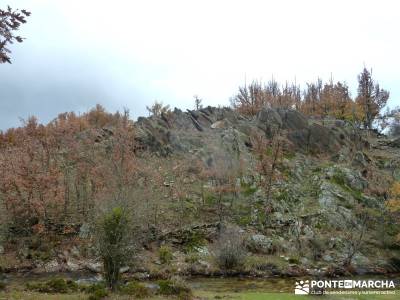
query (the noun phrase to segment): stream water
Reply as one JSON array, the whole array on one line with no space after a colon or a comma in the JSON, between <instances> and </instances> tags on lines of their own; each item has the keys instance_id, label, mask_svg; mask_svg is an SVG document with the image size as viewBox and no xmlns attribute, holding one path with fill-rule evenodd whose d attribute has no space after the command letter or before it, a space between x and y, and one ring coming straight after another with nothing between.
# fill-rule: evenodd
<instances>
[{"instance_id":1,"label":"stream water","mask_svg":"<svg viewBox=\"0 0 400 300\"><path fill-rule=\"evenodd\" d=\"M224 292L228 293L233 292L271 292L280 293L284 292L289 293L293 293L296 279L297 281L301 278L277 278L279 277L266 278L213 278L196 277L192 278L188 278L187 283L191 286L193 290L198 290L212 292ZM4 279L10 286L23 286L28 282L46 281L55 277L71 279L80 283L88 284L98 282L102 278L89 273L57 273L55 274L44 274L40 275L32 274L8 274ZM394 280L396 287L400 287L400 274L394 274L386 276L360 276L342 279L389 279ZM147 285L153 285L151 281L147 281ZM313 278L302 278L303 279L315 279Z\"/></svg>"}]
</instances>

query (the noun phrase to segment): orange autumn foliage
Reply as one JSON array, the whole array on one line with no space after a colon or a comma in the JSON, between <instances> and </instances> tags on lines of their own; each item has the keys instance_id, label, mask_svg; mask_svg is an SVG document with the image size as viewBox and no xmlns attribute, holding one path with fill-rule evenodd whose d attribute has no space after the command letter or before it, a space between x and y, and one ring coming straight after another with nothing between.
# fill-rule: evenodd
<instances>
[{"instance_id":1,"label":"orange autumn foliage","mask_svg":"<svg viewBox=\"0 0 400 300\"><path fill-rule=\"evenodd\" d=\"M123 187L135 184L135 175L137 171L135 149L135 134L133 128L133 122L129 118L129 112L109 114L100 105L79 117L73 113L60 114L55 120L46 125L39 124L36 118L32 117L25 121L21 127L8 130L0 133L0 196L12 222L11 226L18 230L43 230L38 224L50 227L54 224L79 222L87 216L95 205L101 195L111 195L118 198L118 193Z\"/></svg>"}]
</instances>

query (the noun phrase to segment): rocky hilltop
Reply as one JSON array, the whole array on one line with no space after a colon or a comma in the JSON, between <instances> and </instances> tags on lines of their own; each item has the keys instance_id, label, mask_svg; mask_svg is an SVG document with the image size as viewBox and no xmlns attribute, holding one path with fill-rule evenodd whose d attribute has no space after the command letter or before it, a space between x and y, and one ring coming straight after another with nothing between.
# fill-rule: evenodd
<instances>
[{"instance_id":1,"label":"rocky hilltop","mask_svg":"<svg viewBox=\"0 0 400 300\"><path fill-rule=\"evenodd\" d=\"M345 122L340 120L329 120L324 122L317 120L309 120L298 111L282 109L264 109L254 117L246 117L229 108L209 107L195 111L184 112L178 109L166 114L146 118L142 117L138 119L136 125L138 129L138 141L147 149L163 155L167 155L177 151L179 152L192 151L199 148L199 144L204 145L210 145L204 142L222 142L232 149L243 149L251 147L250 142L251 133L264 133L270 137L273 130L279 127L283 129L289 140L296 146L296 150L306 153L310 151L315 154L339 152L344 145L348 148L358 144L361 138L352 126L346 126Z\"/></svg>"},{"instance_id":2,"label":"rocky hilltop","mask_svg":"<svg viewBox=\"0 0 400 300\"><path fill-rule=\"evenodd\" d=\"M134 193L140 239L136 258L123 270L138 278L165 277L169 274L194 275L244 274L257 276L282 275L369 273L399 272L400 268L398 231L398 213L389 211L387 203L390 199L392 184L400 180L400 159L399 140L392 140L376 132L360 130L351 123L340 120L309 118L294 110L265 108L253 117L245 116L230 108L207 107L184 112L178 109L146 118L142 117L135 122L135 151L142 164ZM84 220L59 239L57 246L51 249L29 237L17 251L11 246L1 248L15 264L6 263L3 268L10 270L24 267L39 272L91 270L97 272L102 269L91 243L93 234L90 221ZM225 269L215 260L222 234L239 237L245 258L230 270ZM116 128L109 125L96 129L95 144L101 144L116 135ZM155 172L147 182L146 168Z\"/></svg>"}]
</instances>

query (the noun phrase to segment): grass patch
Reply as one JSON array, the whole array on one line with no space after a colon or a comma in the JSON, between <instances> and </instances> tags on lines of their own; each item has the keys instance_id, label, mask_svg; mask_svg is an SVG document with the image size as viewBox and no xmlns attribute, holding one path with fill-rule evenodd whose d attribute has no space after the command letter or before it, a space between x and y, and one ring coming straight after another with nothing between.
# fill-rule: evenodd
<instances>
[{"instance_id":1,"label":"grass patch","mask_svg":"<svg viewBox=\"0 0 400 300\"><path fill-rule=\"evenodd\" d=\"M184 233L183 240L183 251L186 253L195 252L197 248L199 248L205 245L205 236L203 232L199 231L188 231Z\"/></svg>"},{"instance_id":2,"label":"grass patch","mask_svg":"<svg viewBox=\"0 0 400 300\"><path fill-rule=\"evenodd\" d=\"M175 279L167 280L161 280L157 282L159 286L158 294L160 295L171 296L176 296L180 299L185 300L192 299L193 294L191 289L183 280L178 278L173 278Z\"/></svg>"},{"instance_id":3,"label":"grass patch","mask_svg":"<svg viewBox=\"0 0 400 300\"><path fill-rule=\"evenodd\" d=\"M240 182L241 188L241 193L245 196L247 197L252 195L256 192L258 188L254 186L252 185L254 184L247 183L242 180L241 179L241 184Z\"/></svg>"},{"instance_id":4,"label":"grass patch","mask_svg":"<svg viewBox=\"0 0 400 300\"><path fill-rule=\"evenodd\" d=\"M121 294L126 295L134 296L136 298L145 298L150 296L151 294L148 288L141 283L134 281L127 283L126 285L120 286L119 291Z\"/></svg>"},{"instance_id":5,"label":"grass patch","mask_svg":"<svg viewBox=\"0 0 400 300\"><path fill-rule=\"evenodd\" d=\"M54 294L59 293L63 294L72 292L76 292L80 289L79 288L78 284L71 280L67 280L60 278L55 278L50 280L43 283L37 282L39 283L27 283L26 285L26 289L30 291L34 291L42 293L52 293Z\"/></svg>"},{"instance_id":6,"label":"grass patch","mask_svg":"<svg viewBox=\"0 0 400 300\"><path fill-rule=\"evenodd\" d=\"M107 290L105 289L98 289L100 290L96 290L93 294L89 295L89 296L88 300L100 300L106 298L109 294Z\"/></svg>"}]
</instances>

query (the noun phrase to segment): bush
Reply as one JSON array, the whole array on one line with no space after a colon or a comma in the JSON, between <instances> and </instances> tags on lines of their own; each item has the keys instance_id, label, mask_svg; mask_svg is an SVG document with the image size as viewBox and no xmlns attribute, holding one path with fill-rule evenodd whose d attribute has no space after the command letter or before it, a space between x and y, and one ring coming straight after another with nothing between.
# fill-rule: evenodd
<instances>
[{"instance_id":1,"label":"bush","mask_svg":"<svg viewBox=\"0 0 400 300\"><path fill-rule=\"evenodd\" d=\"M333 175L332 177L332 181L342 187L346 186L346 176L342 170L338 169L337 169Z\"/></svg>"},{"instance_id":2,"label":"bush","mask_svg":"<svg viewBox=\"0 0 400 300\"><path fill-rule=\"evenodd\" d=\"M275 270L278 268L274 265L276 264L271 263L269 259L265 257L259 256L249 256L246 260L246 269L250 271L255 271L253 270L262 271L266 271Z\"/></svg>"},{"instance_id":3,"label":"bush","mask_svg":"<svg viewBox=\"0 0 400 300\"><path fill-rule=\"evenodd\" d=\"M117 285L120 278L120 269L126 262L131 250L131 246L129 238L131 233L130 230L130 220L128 216L127 211L120 207L115 207L101 216L100 216L97 228L98 244L100 255L103 261L106 284L110 287L113 291Z\"/></svg>"},{"instance_id":4,"label":"bush","mask_svg":"<svg viewBox=\"0 0 400 300\"><path fill-rule=\"evenodd\" d=\"M104 284L102 283L94 283L96 284L86 285L81 285L80 287L80 291L91 294L95 293L97 290L101 290L106 288Z\"/></svg>"},{"instance_id":5,"label":"bush","mask_svg":"<svg viewBox=\"0 0 400 300\"><path fill-rule=\"evenodd\" d=\"M214 257L217 264L222 270L232 270L242 268L244 264L247 254L245 250L244 245L243 238L236 228L226 228L220 235L219 239L215 242L214 249Z\"/></svg>"},{"instance_id":6,"label":"bush","mask_svg":"<svg viewBox=\"0 0 400 300\"><path fill-rule=\"evenodd\" d=\"M99 300L103 299L108 296L108 291L104 288L102 289L97 289L94 293L89 296L88 300Z\"/></svg>"},{"instance_id":7,"label":"bush","mask_svg":"<svg viewBox=\"0 0 400 300\"><path fill-rule=\"evenodd\" d=\"M56 278L50 280L43 283L27 283L26 286L27 289L32 291L36 291L42 293L62 293L75 292L79 289L78 284L71 280L67 280L60 278Z\"/></svg>"},{"instance_id":8,"label":"bush","mask_svg":"<svg viewBox=\"0 0 400 300\"><path fill-rule=\"evenodd\" d=\"M300 264L300 262L299 258L295 257L290 257L288 260L289 263L292 264L298 264L296 265Z\"/></svg>"},{"instance_id":9,"label":"bush","mask_svg":"<svg viewBox=\"0 0 400 300\"><path fill-rule=\"evenodd\" d=\"M122 294L134 296L137 298L144 298L150 296L151 293L150 292L148 288L147 288L142 284L138 282L132 281L123 286L120 287L120 291Z\"/></svg>"},{"instance_id":10,"label":"bush","mask_svg":"<svg viewBox=\"0 0 400 300\"><path fill-rule=\"evenodd\" d=\"M0 291L1 291L5 290L6 286L6 284L5 283L0 281Z\"/></svg>"},{"instance_id":11,"label":"bush","mask_svg":"<svg viewBox=\"0 0 400 300\"><path fill-rule=\"evenodd\" d=\"M172 261L173 257L173 255L171 251L171 248L167 246L161 246L159 249L159 258L161 263L164 264L168 264Z\"/></svg>"},{"instance_id":12,"label":"bush","mask_svg":"<svg viewBox=\"0 0 400 300\"><path fill-rule=\"evenodd\" d=\"M185 262L188 263L193 264L197 263L200 259L200 257L199 253L193 252L189 253L185 256Z\"/></svg>"},{"instance_id":13,"label":"bush","mask_svg":"<svg viewBox=\"0 0 400 300\"><path fill-rule=\"evenodd\" d=\"M104 298L108 296L108 292L104 284L102 283L96 283L94 284L88 285L84 285L80 286L80 291L90 294L90 295L88 299L91 300L99 300Z\"/></svg>"},{"instance_id":14,"label":"bush","mask_svg":"<svg viewBox=\"0 0 400 300\"><path fill-rule=\"evenodd\" d=\"M185 253L189 253L195 251L196 249L205 245L205 234L199 231L187 231L189 232L185 232L183 239L183 249Z\"/></svg>"},{"instance_id":15,"label":"bush","mask_svg":"<svg viewBox=\"0 0 400 300\"><path fill-rule=\"evenodd\" d=\"M180 278L175 277L169 280L161 280L157 282L160 288L159 289L158 294L162 295L171 296L176 296L180 299L183 300L187 300L192 299L192 291L190 287Z\"/></svg>"}]
</instances>

